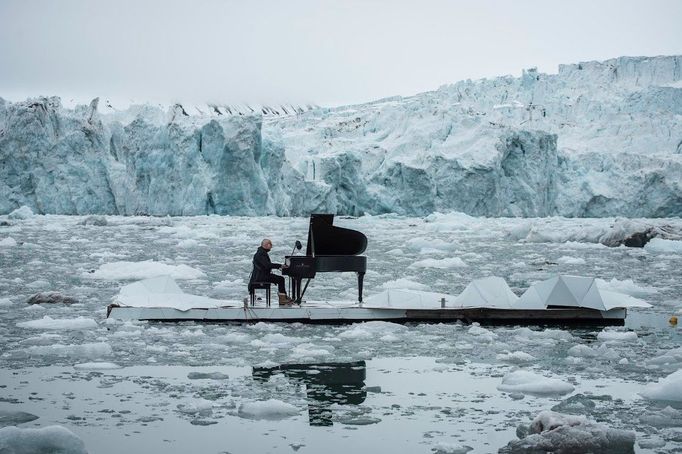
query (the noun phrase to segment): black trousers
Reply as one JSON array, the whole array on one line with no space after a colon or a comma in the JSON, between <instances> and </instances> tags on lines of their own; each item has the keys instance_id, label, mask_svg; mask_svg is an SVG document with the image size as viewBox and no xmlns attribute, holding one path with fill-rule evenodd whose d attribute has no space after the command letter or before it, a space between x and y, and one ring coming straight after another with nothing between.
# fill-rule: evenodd
<instances>
[{"instance_id":1,"label":"black trousers","mask_svg":"<svg viewBox=\"0 0 682 454\"><path fill-rule=\"evenodd\" d=\"M276 275L271 273L268 277L267 281L274 284L277 284L279 293L286 293L285 282L285 278L282 276Z\"/></svg>"}]
</instances>

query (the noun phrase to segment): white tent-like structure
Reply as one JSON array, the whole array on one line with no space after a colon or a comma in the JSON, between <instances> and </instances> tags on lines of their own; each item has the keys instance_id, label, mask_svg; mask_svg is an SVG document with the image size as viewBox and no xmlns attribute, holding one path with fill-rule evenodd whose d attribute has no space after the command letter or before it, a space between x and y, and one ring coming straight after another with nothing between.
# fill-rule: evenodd
<instances>
[{"instance_id":1,"label":"white tent-like structure","mask_svg":"<svg viewBox=\"0 0 682 454\"><path fill-rule=\"evenodd\" d=\"M545 309L553 307L565 307L588 308L602 311L606 311L616 308L643 307L652 307L648 304L630 296L598 289L595 278L563 275L558 275L544 281L531 285L519 299L514 306L515 309Z\"/></svg>"},{"instance_id":2,"label":"white tent-like structure","mask_svg":"<svg viewBox=\"0 0 682 454\"><path fill-rule=\"evenodd\" d=\"M223 306L226 302L202 296L187 294L180 289L173 278L169 276L160 276L158 277L146 279L129 284L122 287L119 293L115 298L115 302L121 305L131 307L169 307L184 311L194 308L215 308Z\"/></svg>"},{"instance_id":3,"label":"white tent-like structure","mask_svg":"<svg viewBox=\"0 0 682 454\"><path fill-rule=\"evenodd\" d=\"M462 293L454 299L454 307L461 308L485 308L512 309L518 299L503 278L492 276L484 278L477 279L468 284Z\"/></svg>"}]
</instances>

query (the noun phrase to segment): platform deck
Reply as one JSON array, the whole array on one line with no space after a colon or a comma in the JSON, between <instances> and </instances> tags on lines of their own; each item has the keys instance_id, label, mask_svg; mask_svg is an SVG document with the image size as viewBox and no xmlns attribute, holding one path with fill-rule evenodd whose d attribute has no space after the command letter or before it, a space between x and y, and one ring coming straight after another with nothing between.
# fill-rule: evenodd
<instances>
[{"instance_id":1,"label":"platform deck","mask_svg":"<svg viewBox=\"0 0 682 454\"><path fill-rule=\"evenodd\" d=\"M600 311L582 308L572 308L529 310L482 308L439 308L419 309L380 307L363 307L356 304L338 305L321 303L290 307L236 306L182 310L160 307L130 307L111 304L107 310L107 317L125 320L141 320L163 322L177 322L188 321L218 323L293 322L325 324L343 324L370 321L388 321L398 323L423 322L428 323L452 323L456 322L469 323L477 322L487 325L550 325L623 326L626 313L626 309L613 309L609 311Z\"/></svg>"}]
</instances>

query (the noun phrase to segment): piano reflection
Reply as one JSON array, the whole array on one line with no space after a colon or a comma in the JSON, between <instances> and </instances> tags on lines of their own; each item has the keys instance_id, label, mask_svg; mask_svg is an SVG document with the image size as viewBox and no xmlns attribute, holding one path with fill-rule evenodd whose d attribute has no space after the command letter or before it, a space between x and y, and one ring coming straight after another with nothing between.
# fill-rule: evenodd
<instances>
[{"instance_id":1,"label":"piano reflection","mask_svg":"<svg viewBox=\"0 0 682 454\"><path fill-rule=\"evenodd\" d=\"M284 364L272 367L253 367L252 377L260 382L267 382L273 375L282 374L293 381L305 384L308 404L309 425L314 426L332 426L334 418L331 406L335 404L340 405L360 405L365 401L367 394L365 387L366 373L366 361L356 361L344 363L292 364Z\"/></svg>"},{"instance_id":2,"label":"piano reflection","mask_svg":"<svg viewBox=\"0 0 682 454\"><path fill-rule=\"evenodd\" d=\"M310 219L306 252L306 256L285 256L285 266L282 270L282 274L290 277L291 296L299 305L310 280L315 278L317 273L334 272L357 272L358 286L358 301L362 302L363 281L367 266L367 257L359 255L364 252L367 246L367 237L361 232L345 228L337 227L333 225L334 214L311 214ZM301 284L303 279L308 279L306 286L302 289Z\"/></svg>"}]
</instances>

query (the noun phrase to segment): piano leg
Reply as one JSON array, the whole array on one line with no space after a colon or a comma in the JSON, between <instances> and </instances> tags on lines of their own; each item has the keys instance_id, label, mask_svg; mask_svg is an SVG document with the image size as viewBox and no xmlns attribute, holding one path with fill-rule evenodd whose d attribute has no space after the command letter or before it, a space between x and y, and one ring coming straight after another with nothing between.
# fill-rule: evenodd
<instances>
[{"instance_id":1,"label":"piano leg","mask_svg":"<svg viewBox=\"0 0 682 454\"><path fill-rule=\"evenodd\" d=\"M362 303L363 285L363 283L365 272L357 272L358 280L359 303Z\"/></svg>"},{"instance_id":2,"label":"piano leg","mask_svg":"<svg viewBox=\"0 0 682 454\"><path fill-rule=\"evenodd\" d=\"M296 277L291 277L290 284L291 282L291 297L295 300L299 300L301 296L301 279L295 278Z\"/></svg>"}]
</instances>

